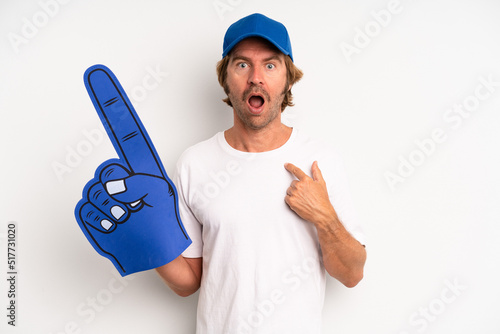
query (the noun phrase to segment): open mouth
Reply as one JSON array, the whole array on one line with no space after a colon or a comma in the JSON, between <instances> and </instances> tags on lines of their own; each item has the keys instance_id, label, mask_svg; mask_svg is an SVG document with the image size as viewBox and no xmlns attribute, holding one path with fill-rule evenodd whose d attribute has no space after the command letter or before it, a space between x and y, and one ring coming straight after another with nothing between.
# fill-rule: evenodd
<instances>
[{"instance_id":1,"label":"open mouth","mask_svg":"<svg viewBox=\"0 0 500 334\"><path fill-rule=\"evenodd\" d=\"M251 113L260 113L262 110L265 103L265 100L263 96L258 94L251 94L248 99L247 104L249 105Z\"/></svg>"}]
</instances>

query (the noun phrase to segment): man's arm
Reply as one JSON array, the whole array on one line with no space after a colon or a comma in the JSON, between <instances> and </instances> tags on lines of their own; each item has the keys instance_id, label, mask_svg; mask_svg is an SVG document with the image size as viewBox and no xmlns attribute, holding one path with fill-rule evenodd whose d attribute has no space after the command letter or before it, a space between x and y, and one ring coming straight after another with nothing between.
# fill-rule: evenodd
<instances>
[{"instance_id":1,"label":"man's arm","mask_svg":"<svg viewBox=\"0 0 500 334\"><path fill-rule=\"evenodd\" d=\"M363 270L366 259L366 249L355 238L351 236L340 221L329 199L326 184L316 161L312 166L312 178L308 176L299 168L291 164L286 164L285 168L299 179L293 181L287 191L285 200L292 210L297 213L300 217L314 224L317 230L319 241L323 256L323 261L326 271L333 277L337 279L343 284L348 287L355 287L363 277Z\"/></svg>"},{"instance_id":2,"label":"man's arm","mask_svg":"<svg viewBox=\"0 0 500 334\"><path fill-rule=\"evenodd\" d=\"M156 268L157 273L158 273L169 287L179 296L186 297L196 292L200 286L202 273L202 258L185 258L181 255L166 265Z\"/></svg>"}]
</instances>

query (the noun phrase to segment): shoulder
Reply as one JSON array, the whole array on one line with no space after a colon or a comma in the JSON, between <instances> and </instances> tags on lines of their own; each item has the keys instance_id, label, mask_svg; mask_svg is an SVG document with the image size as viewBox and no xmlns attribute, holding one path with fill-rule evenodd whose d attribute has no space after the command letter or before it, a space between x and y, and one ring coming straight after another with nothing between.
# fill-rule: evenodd
<instances>
[{"instance_id":1,"label":"shoulder","mask_svg":"<svg viewBox=\"0 0 500 334\"><path fill-rule=\"evenodd\" d=\"M296 130L296 134L295 138L294 143L297 149L304 150L315 156L319 159L324 160L336 161L342 164L342 158L339 149L333 144L323 139L310 135L302 130Z\"/></svg>"},{"instance_id":2,"label":"shoulder","mask_svg":"<svg viewBox=\"0 0 500 334\"><path fill-rule=\"evenodd\" d=\"M218 141L218 137L220 136L220 132L210 138L193 145L189 147L182 153L177 162L177 167L181 166L188 165L198 162L202 162L203 160L208 159L215 154L215 151L219 148Z\"/></svg>"}]
</instances>

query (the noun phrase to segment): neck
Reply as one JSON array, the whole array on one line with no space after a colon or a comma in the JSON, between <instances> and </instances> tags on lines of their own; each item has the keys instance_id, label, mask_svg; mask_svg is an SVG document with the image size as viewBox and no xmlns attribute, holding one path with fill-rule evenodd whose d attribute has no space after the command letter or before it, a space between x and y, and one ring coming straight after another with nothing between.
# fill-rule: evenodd
<instances>
[{"instance_id":1,"label":"neck","mask_svg":"<svg viewBox=\"0 0 500 334\"><path fill-rule=\"evenodd\" d=\"M245 152L264 152L276 149L284 145L290 137L293 129L283 124L282 124L280 119L280 123L270 124L262 129L249 129L236 122L233 127L225 131L224 135L226 140L230 146L237 150Z\"/></svg>"}]
</instances>

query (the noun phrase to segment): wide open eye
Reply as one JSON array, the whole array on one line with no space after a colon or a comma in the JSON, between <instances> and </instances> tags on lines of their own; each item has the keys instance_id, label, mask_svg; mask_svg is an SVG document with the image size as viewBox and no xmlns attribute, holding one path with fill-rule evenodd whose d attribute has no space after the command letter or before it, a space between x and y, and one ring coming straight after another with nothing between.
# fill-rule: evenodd
<instances>
[{"instance_id":1,"label":"wide open eye","mask_svg":"<svg viewBox=\"0 0 500 334\"><path fill-rule=\"evenodd\" d=\"M237 64L238 68L243 68L241 69L246 68L248 67L248 64L243 62Z\"/></svg>"},{"instance_id":2,"label":"wide open eye","mask_svg":"<svg viewBox=\"0 0 500 334\"><path fill-rule=\"evenodd\" d=\"M268 70L271 70L275 68L275 65L273 64L267 64L266 67Z\"/></svg>"}]
</instances>

